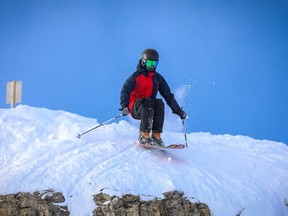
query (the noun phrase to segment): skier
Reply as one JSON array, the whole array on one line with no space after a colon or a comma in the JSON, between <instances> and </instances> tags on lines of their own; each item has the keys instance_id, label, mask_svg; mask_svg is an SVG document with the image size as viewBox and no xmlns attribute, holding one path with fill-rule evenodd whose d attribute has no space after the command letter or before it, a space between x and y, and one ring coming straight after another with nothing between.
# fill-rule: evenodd
<instances>
[{"instance_id":1,"label":"skier","mask_svg":"<svg viewBox=\"0 0 288 216\"><path fill-rule=\"evenodd\" d=\"M162 99L156 98L158 90L170 107L173 113L179 115L181 119L186 119L186 113L181 109L163 76L159 74L156 70L159 60L159 55L157 51L153 49L145 49L142 53L141 59L140 59L135 72L127 79L123 86L121 91L120 100L122 115L125 116L129 114L135 119L141 120L140 125L139 144L164 146L161 136L164 120L164 104ZM152 132L150 137L151 130Z\"/></svg>"}]
</instances>

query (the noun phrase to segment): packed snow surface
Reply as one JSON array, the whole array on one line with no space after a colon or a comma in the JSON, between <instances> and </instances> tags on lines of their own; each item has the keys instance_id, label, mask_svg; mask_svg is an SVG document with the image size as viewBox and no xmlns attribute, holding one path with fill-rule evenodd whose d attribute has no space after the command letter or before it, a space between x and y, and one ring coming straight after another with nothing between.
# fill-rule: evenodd
<instances>
[{"instance_id":1,"label":"packed snow surface","mask_svg":"<svg viewBox=\"0 0 288 216\"><path fill-rule=\"evenodd\" d=\"M20 192L32 192L42 190L52 189L63 193L66 199L65 203L73 216L91 215L95 206L92 196L103 190L111 195L138 194L145 200L164 197L161 193L177 189L184 192L187 197L196 202L200 201L209 205L214 216L230 215L253 216L257 215L278 216L288 215L288 146L283 143L264 140L256 140L250 137L225 135L212 135L208 133L188 133L188 148L181 150L148 150L135 145L138 134L138 127L127 117L122 117L121 121L113 123L100 127L78 139L77 135L97 125L97 120L88 118L62 111L57 111L21 105L14 109L0 109L0 194L4 194ZM183 132L164 131L163 139L166 144L177 143L185 143ZM178 122L177 115L173 121Z\"/></svg>"}]
</instances>

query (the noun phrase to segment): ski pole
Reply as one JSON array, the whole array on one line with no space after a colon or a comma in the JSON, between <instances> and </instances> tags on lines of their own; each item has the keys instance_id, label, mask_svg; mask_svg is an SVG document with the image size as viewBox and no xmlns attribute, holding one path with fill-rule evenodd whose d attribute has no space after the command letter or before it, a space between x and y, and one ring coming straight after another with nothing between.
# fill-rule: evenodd
<instances>
[{"instance_id":1,"label":"ski pole","mask_svg":"<svg viewBox=\"0 0 288 216\"><path fill-rule=\"evenodd\" d=\"M112 121L122 116L123 115L121 112L121 114L110 119L92 128L86 131L81 134L79 134L78 133L77 138L81 138L81 136L92 131L93 130L94 130L102 126L107 124Z\"/></svg>"},{"instance_id":2,"label":"ski pole","mask_svg":"<svg viewBox=\"0 0 288 216\"><path fill-rule=\"evenodd\" d=\"M188 148L188 144L187 139L186 129L184 121L184 118L182 121L184 132L185 142L186 148Z\"/></svg>"}]
</instances>

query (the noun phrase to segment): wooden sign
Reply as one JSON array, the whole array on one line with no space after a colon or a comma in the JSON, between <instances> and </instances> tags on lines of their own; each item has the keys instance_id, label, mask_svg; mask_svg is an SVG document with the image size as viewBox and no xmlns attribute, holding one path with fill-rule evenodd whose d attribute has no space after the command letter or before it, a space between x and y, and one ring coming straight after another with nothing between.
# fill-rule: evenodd
<instances>
[{"instance_id":1,"label":"wooden sign","mask_svg":"<svg viewBox=\"0 0 288 216\"><path fill-rule=\"evenodd\" d=\"M22 97L22 81L11 81L13 82L8 82L7 85L6 103L8 104L11 103L11 108L14 108L15 103L21 103Z\"/></svg>"}]
</instances>

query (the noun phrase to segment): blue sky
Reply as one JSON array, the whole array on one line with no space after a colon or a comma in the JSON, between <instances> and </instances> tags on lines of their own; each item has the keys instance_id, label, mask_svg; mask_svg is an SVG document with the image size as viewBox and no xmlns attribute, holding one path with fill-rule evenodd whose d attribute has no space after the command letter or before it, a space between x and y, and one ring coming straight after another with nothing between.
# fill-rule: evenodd
<instances>
[{"instance_id":1,"label":"blue sky","mask_svg":"<svg viewBox=\"0 0 288 216\"><path fill-rule=\"evenodd\" d=\"M191 87L182 104L189 117L186 121L188 132L208 132L215 134L247 135L259 139L266 139L288 143L288 102L287 98L288 82L288 1L250 1L246 0L226 1L202 1L198 0L174 1L166 0L158 1L116 0L102 1L98 0L78 1L20 1L2 0L0 6L0 108L9 108L5 103L6 81L23 80L23 104L31 106L67 111L104 121L118 114L120 90L127 77L134 71L142 51L146 48L155 48L161 54L158 70L165 78L174 92L185 85Z\"/></svg>"}]
</instances>

